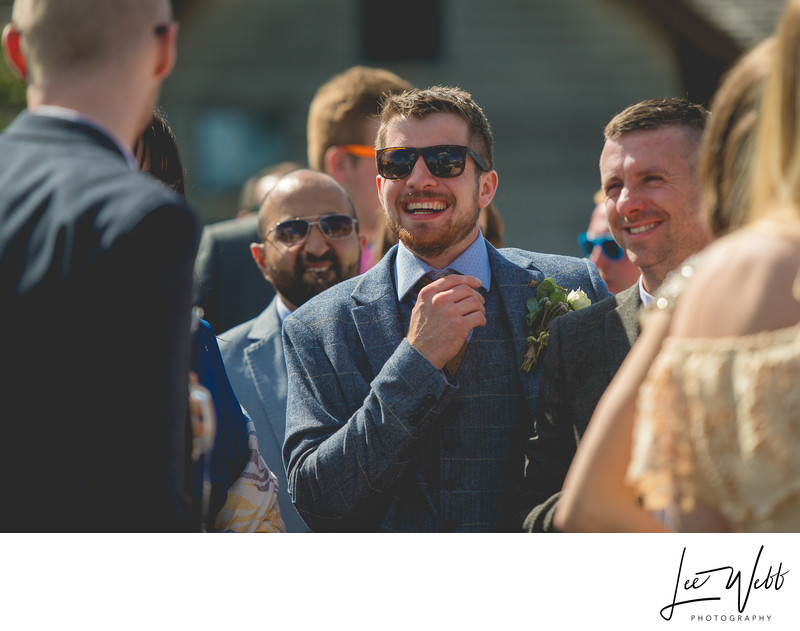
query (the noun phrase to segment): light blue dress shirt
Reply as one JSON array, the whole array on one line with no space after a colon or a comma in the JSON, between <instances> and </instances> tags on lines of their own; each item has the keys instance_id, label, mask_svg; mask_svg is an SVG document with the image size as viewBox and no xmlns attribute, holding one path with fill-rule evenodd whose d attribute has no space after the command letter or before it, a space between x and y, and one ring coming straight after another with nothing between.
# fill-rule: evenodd
<instances>
[{"instance_id":1,"label":"light blue dress shirt","mask_svg":"<svg viewBox=\"0 0 800 631\"><path fill-rule=\"evenodd\" d=\"M434 268L418 258L400 242L396 258L394 272L399 301L403 300L414 288L416 284L423 276L428 275L434 279L440 277L444 271L448 270L462 274L474 276L480 280L484 289L489 292L491 282L491 270L485 241L481 232L473 242L461 255L445 268L441 270Z\"/></svg>"}]
</instances>

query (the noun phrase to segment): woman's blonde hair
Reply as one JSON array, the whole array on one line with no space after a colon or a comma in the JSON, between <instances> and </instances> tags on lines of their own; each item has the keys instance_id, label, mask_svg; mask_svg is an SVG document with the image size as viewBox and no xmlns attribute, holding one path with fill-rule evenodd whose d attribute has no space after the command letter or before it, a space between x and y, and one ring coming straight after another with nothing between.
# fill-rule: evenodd
<instances>
[{"instance_id":1,"label":"woman's blonde hair","mask_svg":"<svg viewBox=\"0 0 800 631\"><path fill-rule=\"evenodd\" d=\"M796 215L800 214L800 67L800 0L788 0L776 32L774 53L764 92L759 123L753 175L753 201L750 214L750 219L757 219L778 209L790 210Z\"/></svg>"},{"instance_id":2,"label":"woman's blonde hair","mask_svg":"<svg viewBox=\"0 0 800 631\"><path fill-rule=\"evenodd\" d=\"M711 114L699 149L698 177L701 187L703 214L714 235L720 236L743 225L748 221L751 203L751 176L757 124L764 85L769 72L774 46L774 38L769 38L746 53L724 76L711 102Z\"/></svg>"}]
</instances>

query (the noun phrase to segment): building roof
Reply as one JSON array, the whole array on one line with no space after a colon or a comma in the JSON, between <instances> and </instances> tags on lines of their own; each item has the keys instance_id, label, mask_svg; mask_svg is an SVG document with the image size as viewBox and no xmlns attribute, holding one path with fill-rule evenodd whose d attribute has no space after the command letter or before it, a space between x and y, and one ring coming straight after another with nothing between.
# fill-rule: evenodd
<instances>
[{"instance_id":1,"label":"building roof","mask_svg":"<svg viewBox=\"0 0 800 631\"><path fill-rule=\"evenodd\" d=\"M740 46L742 50L748 49L772 33L787 1L784 0L684 0L696 13L718 29L726 34Z\"/></svg>"}]
</instances>

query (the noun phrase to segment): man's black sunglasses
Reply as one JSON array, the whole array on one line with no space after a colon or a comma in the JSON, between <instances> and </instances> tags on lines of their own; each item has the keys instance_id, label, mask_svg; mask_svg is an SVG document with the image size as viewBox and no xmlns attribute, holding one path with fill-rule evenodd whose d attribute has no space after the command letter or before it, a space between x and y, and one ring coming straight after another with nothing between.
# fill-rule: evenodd
<instances>
[{"instance_id":1,"label":"man's black sunglasses","mask_svg":"<svg viewBox=\"0 0 800 631\"><path fill-rule=\"evenodd\" d=\"M321 232L328 239L335 240L350 237L354 232L357 220L349 215L333 214L322 217L315 221L298 218L281 222L268 231L267 235L275 231L277 241L287 246L293 246L302 243L308 236L312 225L318 225Z\"/></svg>"},{"instance_id":2,"label":"man's black sunglasses","mask_svg":"<svg viewBox=\"0 0 800 631\"><path fill-rule=\"evenodd\" d=\"M578 236L578 241L586 258L590 256L595 246L600 245L605 255L612 260L616 260L621 259L624 253L617 243L613 239L612 235L604 235L597 237L590 237L586 231Z\"/></svg>"},{"instance_id":3,"label":"man's black sunglasses","mask_svg":"<svg viewBox=\"0 0 800 631\"><path fill-rule=\"evenodd\" d=\"M418 157L422 156L430 173L436 177L445 178L457 177L462 174L465 168L467 155L471 157L482 171L488 171L489 169L484 159L469 147L457 145L438 145L423 148L405 147L389 147L378 150L376 154L376 161L379 174L386 179L395 180L404 179L412 173Z\"/></svg>"}]
</instances>

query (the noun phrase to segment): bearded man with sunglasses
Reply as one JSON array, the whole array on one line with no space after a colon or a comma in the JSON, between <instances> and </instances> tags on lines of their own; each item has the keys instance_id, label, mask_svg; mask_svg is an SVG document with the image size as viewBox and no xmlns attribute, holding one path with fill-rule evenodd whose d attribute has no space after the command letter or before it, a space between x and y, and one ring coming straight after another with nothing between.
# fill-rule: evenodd
<instances>
[{"instance_id":1,"label":"bearded man with sunglasses","mask_svg":"<svg viewBox=\"0 0 800 631\"><path fill-rule=\"evenodd\" d=\"M385 100L376 142L377 186L388 224L400 240L377 265L361 276L339 284L297 309L284 323L283 334L289 380L284 458L289 478L289 490L296 507L313 530L356 531L519 531L522 526L521 496L524 437L530 433L537 400L538 375L520 371L526 346L526 301L537 292L531 285L550 277L567 289L583 288L593 302L610 295L594 265L586 259L539 254L513 249L496 250L483 238L478 227L479 210L490 203L498 186L491 129L483 112L469 94L459 89L438 87L390 96Z\"/></svg>"},{"instance_id":2,"label":"bearded man with sunglasses","mask_svg":"<svg viewBox=\"0 0 800 631\"><path fill-rule=\"evenodd\" d=\"M572 458L597 404L640 332L638 316L641 307L655 302L654 295L670 271L711 242L711 234L700 213L700 191L695 175L700 140L709 114L704 108L680 97L642 101L627 108L611 119L604 131L605 141L599 164L607 223L615 241L641 273L637 283L607 300L555 320L551 326L549 343L544 360L540 407L536 421L536 431L528 441L526 487L542 498L526 519L524 528L531 531L550 531L561 488Z\"/></svg>"},{"instance_id":3,"label":"bearded man with sunglasses","mask_svg":"<svg viewBox=\"0 0 800 631\"><path fill-rule=\"evenodd\" d=\"M354 207L346 192L331 176L315 171L300 169L283 176L267 194L258 211L258 242L251 244L251 254L262 275L275 289L276 295L261 314L221 334L218 340L226 371L237 398L254 422L261 454L278 479L279 486L278 501L287 532L308 531L308 527L290 501L281 452L285 433L287 378L280 324L292 311L329 287L358 274L361 250Z\"/></svg>"}]
</instances>

